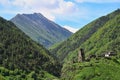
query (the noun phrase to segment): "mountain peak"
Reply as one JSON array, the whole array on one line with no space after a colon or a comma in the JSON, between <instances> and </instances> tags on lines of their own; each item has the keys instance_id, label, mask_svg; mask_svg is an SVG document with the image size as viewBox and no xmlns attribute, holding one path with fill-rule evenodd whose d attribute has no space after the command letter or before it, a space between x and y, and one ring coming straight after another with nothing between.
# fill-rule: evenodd
<instances>
[{"instance_id":1,"label":"mountain peak","mask_svg":"<svg viewBox=\"0 0 120 80\"><path fill-rule=\"evenodd\" d=\"M11 19L12 22L17 25L18 29L19 28L24 32L35 41L36 41L41 44L45 46L46 47L48 47L54 44L64 40L68 38L72 33L73 32L71 32L57 24L43 16L41 13L34 13L32 14L21 14L21 15L19 14L15 16L15 17Z\"/></svg>"},{"instance_id":2,"label":"mountain peak","mask_svg":"<svg viewBox=\"0 0 120 80\"><path fill-rule=\"evenodd\" d=\"M33 15L39 15L44 16L40 13L35 13L37 12L33 13Z\"/></svg>"}]
</instances>

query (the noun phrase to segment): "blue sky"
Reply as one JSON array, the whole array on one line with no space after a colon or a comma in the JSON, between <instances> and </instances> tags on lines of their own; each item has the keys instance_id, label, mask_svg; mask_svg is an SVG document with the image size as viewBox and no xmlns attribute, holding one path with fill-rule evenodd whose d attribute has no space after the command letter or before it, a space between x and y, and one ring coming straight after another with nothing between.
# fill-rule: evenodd
<instances>
[{"instance_id":1,"label":"blue sky","mask_svg":"<svg viewBox=\"0 0 120 80\"><path fill-rule=\"evenodd\" d=\"M120 8L120 0L0 0L0 16L1 16L8 20L15 16L15 15L19 13L20 14L24 13L29 14L36 12L37 13L41 13L46 17L62 26L68 29L73 31L74 32L90 22L95 19L99 17L107 14L119 8Z\"/></svg>"}]
</instances>

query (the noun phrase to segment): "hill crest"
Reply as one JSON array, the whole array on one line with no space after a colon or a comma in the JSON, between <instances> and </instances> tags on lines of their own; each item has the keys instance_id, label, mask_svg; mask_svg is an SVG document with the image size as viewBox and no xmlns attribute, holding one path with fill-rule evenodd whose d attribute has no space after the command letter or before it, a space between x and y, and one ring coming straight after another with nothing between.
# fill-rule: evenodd
<instances>
[{"instance_id":1,"label":"hill crest","mask_svg":"<svg viewBox=\"0 0 120 80\"><path fill-rule=\"evenodd\" d=\"M17 15L13 18L11 20L14 24L26 34L30 37L35 41L41 44L47 48L54 44L65 40L72 35L72 34L73 33L68 30L60 26L52 21L49 20L41 14L39 13L36 13L32 14L19 14Z\"/></svg>"}]
</instances>

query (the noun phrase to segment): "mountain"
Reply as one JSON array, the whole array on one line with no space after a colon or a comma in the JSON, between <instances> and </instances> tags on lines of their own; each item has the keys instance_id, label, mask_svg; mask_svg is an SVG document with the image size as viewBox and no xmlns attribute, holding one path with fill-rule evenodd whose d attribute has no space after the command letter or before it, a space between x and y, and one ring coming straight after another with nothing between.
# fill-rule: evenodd
<instances>
[{"instance_id":1,"label":"mountain","mask_svg":"<svg viewBox=\"0 0 120 80\"><path fill-rule=\"evenodd\" d=\"M48 50L45 49L42 45L38 44L30 39L27 35L26 35L20 30L11 22L4 19L0 17L0 80L19 80L17 79L24 80L42 80L49 79L53 79L57 78L55 76L59 77L60 76L60 72L61 66L57 60L50 54Z\"/></svg>"},{"instance_id":2,"label":"mountain","mask_svg":"<svg viewBox=\"0 0 120 80\"><path fill-rule=\"evenodd\" d=\"M105 16L103 16L93 21L86 25L81 29L65 41L61 43L57 44L51 48L50 49L51 53L56 54L60 61L63 62L63 66L61 72L61 79L64 80L119 80L120 78L119 73L120 75L120 70L119 72L120 66L120 9L119 9ZM84 49L85 58L86 59L78 63L79 58L83 58L82 53L80 53L78 55L78 50L82 48L83 51ZM113 56L108 56L109 52L113 53L117 54ZM81 56L79 55L81 54Z\"/></svg>"},{"instance_id":3,"label":"mountain","mask_svg":"<svg viewBox=\"0 0 120 80\"><path fill-rule=\"evenodd\" d=\"M47 48L56 43L63 41L68 38L68 37L72 35L72 33L66 29L64 28L63 28L57 24L49 20L41 14L39 13L36 13L32 14L19 14L17 15L13 18L11 20L15 25L16 23L16 26L20 29L26 34L30 37L35 41L36 41L41 44Z\"/></svg>"},{"instance_id":4,"label":"mountain","mask_svg":"<svg viewBox=\"0 0 120 80\"><path fill-rule=\"evenodd\" d=\"M74 34L69 38L65 41L57 45L51 49L50 48L51 53L56 54L57 54L57 55L60 59L62 62L65 58L67 59L69 58L70 60L74 58L74 57L77 58L78 49L83 48L85 52L85 55L88 56L90 54L101 54L108 51L113 51L117 53L120 53L120 32L119 34L120 28L120 9L117 10L105 16L103 16L95 20L84 26L84 27Z\"/></svg>"}]
</instances>

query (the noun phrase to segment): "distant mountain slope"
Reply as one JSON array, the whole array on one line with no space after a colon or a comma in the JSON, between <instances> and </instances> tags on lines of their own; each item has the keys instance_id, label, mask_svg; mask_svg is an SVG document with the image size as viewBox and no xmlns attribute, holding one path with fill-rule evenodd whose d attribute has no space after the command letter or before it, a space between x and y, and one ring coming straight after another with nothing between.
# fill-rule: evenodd
<instances>
[{"instance_id":1,"label":"distant mountain slope","mask_svg":"<svg viewBox=\"0 0 120 80\"><path fill-rule=\"evenodd\" d=\"M50 74L52 74L56 76L59 76L60 70L60 66L59 62L58 62L50 55L49 51L48 51L42 46L33 41L21 31L11 22L9 21L7 21L0 17L0 75L1 75L8 78L8 77L13 76L10 80L18 79L22 79L23 78L28 80L30 79L27 79L27 74L29 78L31 77L35 80L40 80L45 78L45 79L49 78ZM20 77L21 78L17 78L17 75ZM48 77L45 76L49 75ZM31 78L30 80L32 80Z\"/></svg>"},{"instance_id":2,"label":"distant mountain slope","mask_svg":"<svg viewBox=\"0 0 120 80\"><path fill-rule=\"evenodd\" d=\"M43 14L37 13L33 13L35 14L19 14L15 16L15 17L11 19L12 22L17 25L18 29L19 28L25 33L29 36L35 41L36 41L44 46L48 48L49 47L54 44L58 42L60 42L66 39L70 36L71 36L72 33L64 28L63 28L57 24L49 20L42 15Z\"/></svg>"},{"instance_id":3,"label":"distant mountain slope","mask_svg":"<svg viewBox=\"0 0 120 80\"><path fill-rule=\"evenodd\" d=\"M77 51L79 48L83 48L85 51L86 55L91 54L100 54L106 51L113 51L117 53L119 53L120 51L120 32L119 34L120 28L120 9L119 9L115 11L110 14L109 14L105 16L103 16L88 24L81 29L70 37L69 39L58 45L50 50L51 52L52 53L57 54L60 59L60 60L64 60L65 58L68 59L68 58L72 59L72 58L77 56Z\"/></svg>"}]
</instances>

